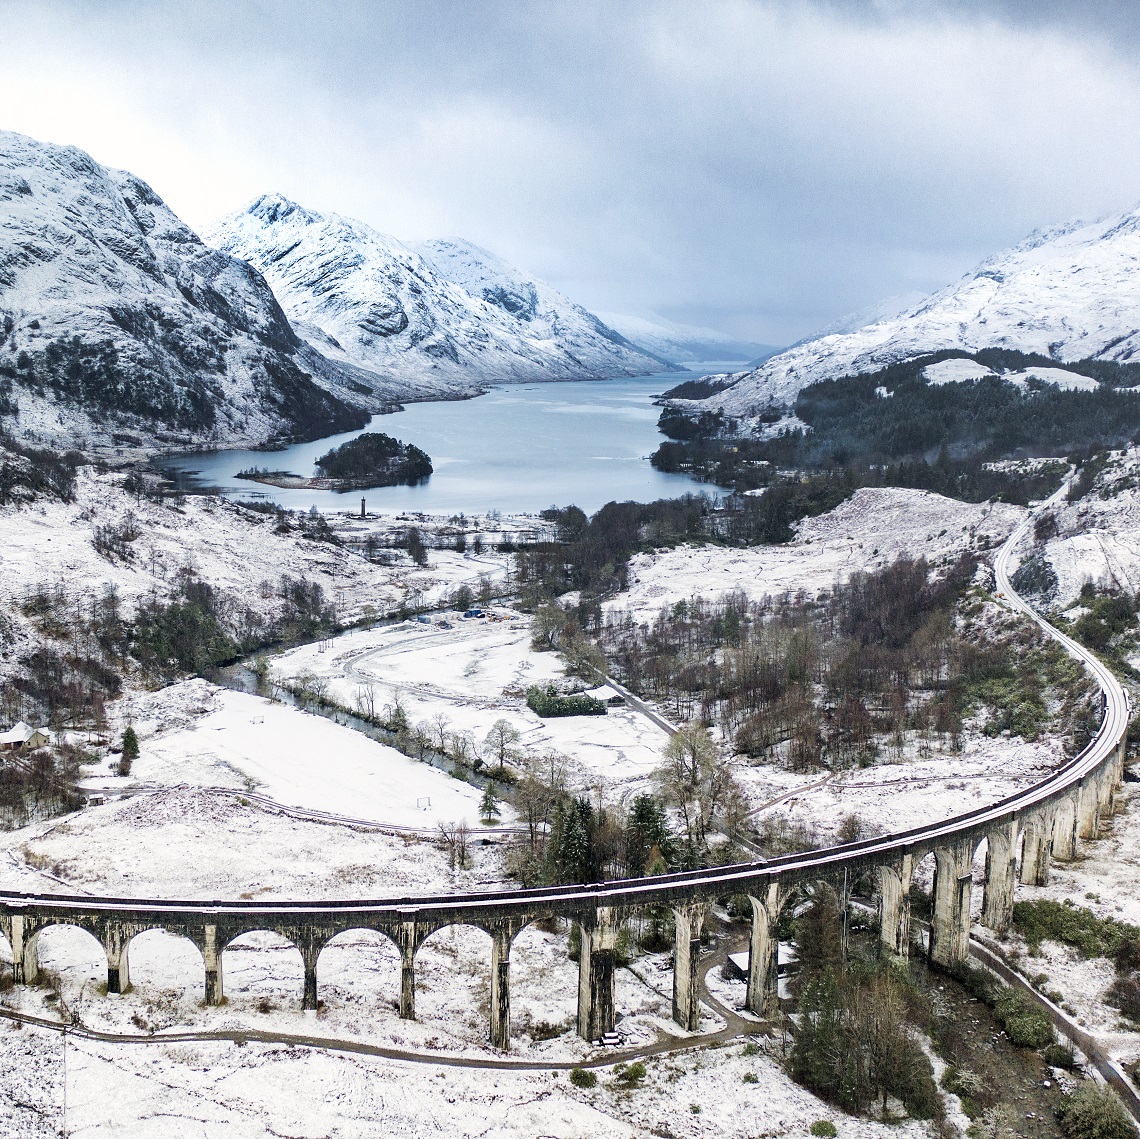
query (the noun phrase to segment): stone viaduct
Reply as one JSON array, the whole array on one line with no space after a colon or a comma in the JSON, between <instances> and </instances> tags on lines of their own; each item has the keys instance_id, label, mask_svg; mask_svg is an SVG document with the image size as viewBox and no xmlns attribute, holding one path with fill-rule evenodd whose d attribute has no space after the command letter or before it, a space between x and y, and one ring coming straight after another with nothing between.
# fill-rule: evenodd
<instances>
[{"instance_id":1,"label":"stone viaduct","mask_svg":"<svg viewBox=\"0 0 1140 1139\"><path fill-rule=\"evenodd\" d=\"M581 933L577 1024L580 1035L592 1041L615 1027L615 939L622 919L647 907L671 907L676 932L673 980L673 1017L685 1030L697 1030L699 1018L697 956L704 917L715 899L746 896L752 911L747 998L748 1008L763 1015L776 993L776 922L789 899L818 882L872 882L879 905L881 949L902 956L911 950L909 886L918 863L933 854L935 864L928 954L936 964L950 969L967 961L975 855L986 844L981 923L1000 934L1010 927L1016 883L1045 884L1053 858L1072 859L1081 841L1096 837L1102 822L1111 816L1123 772L1130 707L1129 696L1109 670L1088 651L1041 620L1010 587L1007 569L1010 553L1029 524L1028 518L1000 551L995 566L999 596L1034 619L1090 670L1102 690L1102 720L1097 734L1084 751L1037 784L988 807L914 830L766 861L584 886L374 900L317 902L169 901L0 893L0 929L11 945L16 985L37 979L37 938L46 927L72 924L93 933L106 951L108 993L119 993L127 986L129 945L138 934L159 928L190 939L203 955L206 1003L218 1004L223 996L222 952L237 937L251 931L273 931L297 946L304 963L303 1009L318 1007L318 954L333 937L348 930L371 930L390 938L401 954L400 1016L414 1019L416 954L430 934L449 925L474 925L491 936L489 1040L502 1050L510 1046L510 949L519 932L538 919L558 917L577 922Z\"/></svg>"}]
</instances>

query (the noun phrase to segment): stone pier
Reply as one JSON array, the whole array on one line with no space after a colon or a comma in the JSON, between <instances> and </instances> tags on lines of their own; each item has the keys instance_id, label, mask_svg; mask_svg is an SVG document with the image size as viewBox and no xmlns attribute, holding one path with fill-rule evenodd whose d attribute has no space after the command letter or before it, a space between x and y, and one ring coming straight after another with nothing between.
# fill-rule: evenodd
<instances>
[{"instance_id":1,"label":"stone pier","mask_svg":"<svg viewBox=\"0 0 1140 1139\"><path fill-rule=\"evenodd\" d=\"M982 917L982 922L987 928L1004 935L1011 927L1016 885L1015 865L1018 828L1017 819L1012 819L988 832Z\"/></svg>"},{"instance_id":2,"label":"stone pier","mask_svg":"<svg viewBox=\"0 0 1140 1139\"><path fill-rule=\"evenodd\" d=\"M753 917L752 921L746 1003L750 1011L761 1016L766 1015L770 1005L778 999L778 937L776 927L780 908L779 883L773 880L762 898L749 895Z\"/></svg>"},{"instance_id":3,"label":"stone pier","mask_svg":"<svg viewBox=\"0 0 1140 1139\"><path fill-rule=\"evenodd\" d=\"M613 1030L616 1018L614 992L614 975L617 926L616 915L611 907L598 907L593 914L585 915L579 924L580 935L578 1014L578 1033L584 1039L592 1041Z\"/></svg>"},{"instance_id":4,"label":"stone pier","mask_svg":"<svg viewBox=\"0 0 1140 1139\"><path fill-rule=\"evenodd\" d=\"M123 929L116 923L109 923L103 939L103 944L107 957L107 993L112 994L122 994L130 988L128 949L131 932Z\"/></svg>"},{"instance_id":5,"label":"stone pier","mask_svg":"<svg viewBox=\"0 0 1140 1139\"><path fill-rule=\"evenodd\" d=\"M510 953L513 940L526 924L525 920L508 920L498 924L491 929L492 947L489 1038L493 1046L505 1051L510 1048Z\"/></svg>"},{"instance_id":6,"label":"stone pier","mask_svg":"<svg viewBox=\"0 0 1140 1139\"><path fill-rule=\"evenodd\" d=\"M1079 813L1078 809L1079 789L1055 801L1051 848L1053 859L1070 860L1076 856L1078 844Z\"/></svg>"},{"instance_id":7,"label":"stone pier","mask_svg":"<svg viewBox=\"0 0 1140 1139\"><path fill-rule=\"evenodd\" d=\"M1024 834L1020 867L1020 880L1023 885L1043 886L1048 884L1050 874L1051 856L1052 811L1045 807L1026 819L1024 825Z\"/></svg>"},{"instance_id":8,"label":"stone pier","mask_svg":"<svg viewBox=\"0 0 1140 1139\"><path fill-rule=\"evenodd\" d=\"M913 856L907 852L895 865L879 867L877 873L880 928L880 950L889 954L900 957L909 956L910 926L910 892L913 870Z\"/></svg>"},{"instance_id":9,"label":"stone pier","mask_svg":"<svg viewBox=\"0 0 1140 1139\"><path fill-rule=\"evenodd\" d=\"M220 1006L224 1001L222 959L223 946L219 944L217 926L211 923L204 924L201 946L205 970L205 1001L208 1006Z\"/></svg>"},{"instance_id":10,"label":"stone pier","mask_svg":"<svg viewBox=\"0 0 1140 1139\"><path fill-rule=\"evenodd\" d=\"M675 1022L687 1031L696 1032L699 1028L700 1017L698 964L701 934L708 906L704 903L694 903L674 908L675 942L673 980L672 1015Z\"/></svg>"},{"instance_id":11,"label":"stone pier","mask_svg":"<svg viewBox=\"0 0 1140 1139\"><path fill-rule=\"evenodd\" d=\"M956 839L934 849L936 864L934 880L929 956L931 961L945 968L952 969L967 961L970 923L970 903L972 880L972 862L975 846L974 839Z\"/></svg>"}]
</instances>

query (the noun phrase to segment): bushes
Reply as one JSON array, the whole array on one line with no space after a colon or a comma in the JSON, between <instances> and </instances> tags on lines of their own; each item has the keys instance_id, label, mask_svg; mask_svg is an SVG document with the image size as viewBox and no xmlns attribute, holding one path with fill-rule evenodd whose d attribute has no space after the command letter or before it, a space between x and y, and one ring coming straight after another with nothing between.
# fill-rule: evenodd
<instances>
[{"instance_id":1,"label":"bushes","mask_svg":"<svg viewBox=\"0 0 1140 1139\"><path fill-rule=\"evenodd\" d=\"M999 995L995 1003L995 1013L1013 1044L1034 1049L1042 1048L1054 1042L1054 1030L1047 1012L1037 1004L1021 988L1007 988Z\"/></svg>"},{"instance_id":2,"label":"bushes","mask_svg":"<svg viewBox=\"0 0 1140 1139\"><path fill-rule=\"evenodd\" d=\"M1113 1092L1106 1087L1090 1082L1085 1082L1057 1108L1056 1114L1061 1130L1067 1139L1136 1139L1136 1130L1131 1118Z\"/></svg>"},{"instance_id":3,"label":"bushes","mask_svg":"<svg viewBox=\"0 0 1140 1139\"><path fill-rule=\"evenodd\" d=\"M538 715L543 718L583 715L606 715L607 705L602 701L583 694L567 696L560 696L551 685L544 690L538 687L531 687L527 692L527 706Z\"/></svg>"},{"instance_id":4,"label":"bushes","mask_svg":"<svg viewBox=\"0 0 1140 1139\"><path fill-rule=\"evenodd\" d=\"M834 1139L837 1135L837 1130L834 1124L828 1120L815 1120L810 1127L810 1133L818 1139Z\"/></svg>"},{"instance_id":5,"label":"bushes","mask_svg":"<svg viewBox=\"0 0 1140 1139\"><path fill-rule=\"evenodd\" d=\"M597 1075L592 1071L576 1067L570 1070L570 1082L576 1087L584 1089L594 1088L597 1083Z\"/></svg>"},{"instance_id":6,"label":"bushes","mask_svg":"<svg viewBox=\"0 0 1140 1139\"><path fill-rule=\"evenodd\" d=\"M1017 902L1014 907L1013 920L1015 929L1025 937L1032 953L1038 953L1042 940L1053 940L1076 949L1083 957L1090 958L1115 956L1127 942L1140 938L1140 928L1111 918L1098 918L1090 909L1050 900L1036 900L1029 902Z\"/></svg>"}]
</instances>

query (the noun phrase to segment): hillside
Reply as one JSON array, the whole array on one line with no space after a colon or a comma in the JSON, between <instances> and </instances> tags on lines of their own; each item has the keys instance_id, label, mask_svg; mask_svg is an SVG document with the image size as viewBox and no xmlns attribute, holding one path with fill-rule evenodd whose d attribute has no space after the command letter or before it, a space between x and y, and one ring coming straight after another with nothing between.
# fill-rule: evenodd
<instances>
[{"instance_id":1,"label":"hillside","mask_svg":"<svg viewBox=\"0 0 1140 1139\"><path fill-rule=\"evenodd\" d=\"M662 363L642 353L586 311L551 288L475 246L456 240L439 240L412 247L357 220L312 211L273 193L218 221L207 236L222 251L245 260L263 273L298 331L323 353L372 372L366 380L382 398L423 399L464 396L492 382L591 379L647 374L660 370Z\"/></svg>"},{"instance_id":2,"label":"hillside","mask_svg":"<svg viewBox=\"0 0 1140 1139\"><path fill-rule=\"evenodd\" d=\"M703 405L733 415L748 415L772 404L789 406L803 387L818 381L874 371L891 364L947 348L973 352L992 347L1040 354L1061 363L1090 359L1129 362L1140 345L1140 208L1091 223L1073 223L1040 230L1012 248L992 256L960 280L890 318L868 323L852 331L834 332L792 347L751 371L735 374L732 385Z\"/></svg>"},{"instance_id":3,"label":"hillside","mask_svg":"<svg viewBox=\"0 0 1140 1139\"><path fill-rule=\"evenodd\" d=\"M12 132L0 133L0 427L11 433L50 444L87 447L256 444L280 437L311 438L364 425L365 415L315 384L309 373L319 369L329 384L341 381L344 373L300 342L263 278L242 261L207 247L169 210L149 186L130 173L101 166L82 150L43 143Z\"/></svg>"}]
</instances>

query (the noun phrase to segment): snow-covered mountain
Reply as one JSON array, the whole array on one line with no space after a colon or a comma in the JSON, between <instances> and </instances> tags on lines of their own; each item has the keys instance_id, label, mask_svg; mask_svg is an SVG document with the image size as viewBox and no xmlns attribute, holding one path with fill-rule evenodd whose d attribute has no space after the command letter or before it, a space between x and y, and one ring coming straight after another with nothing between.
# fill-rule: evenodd
<instances>
[{"instance_id":1,"label":"snow-covered mountain","mask_svg":"<svg viewBox=\"0 0 1140 1139\"><path fill-rule=\"evenodd\" d=\"M634 347L580 306L477 246L453 238L411 246L354 219L312 212L277 194L267 194L215 224L206 237L222 251L250 262L265 276L298 331L325 354L369 370L374 390L385 397L419 399L467 394L493 381L570 380L647 374L661 370L662 364Z\"/></svg>"},{"instance_id":2,"label":"snow-covered mountain","mask_svg":"<svg viewBox=\"0 0 1140 1139\"><path fill-rule=\"evenodd\" d=\"M973 272L894 317L869 323L853 331L820 336L779 354L755 369L734 375L732 385L700 406L745 416L771 404L790 404L802 387L819 380L874 371L886 365L942 349L977 350L996 347L1039 353L1062 363L1089 358L1128 361L1140 350L1140 208L1091 223L1078 222L1039 230L1019 244L986 260Z\"/></svg>"},{"instance_id":3,"label":"snow-covered mountain","mask_svg":"<svg viewBox=\"0 0 1140 1139\"><path fill-rule=\"evenodd\" d=\"M674 322L658 317L649 318L606 312L598 312L600 319L632 343L656 356L677 364L764 360L779 351L778 347L740 339L710 328Z\"/></svg>"},{"instance_id":4,"label":"snow-covered mountain","mask_svg":"<svg viewBox=\"0 0 1140 1139\"><path fill-rule=\"evenodd\" d=\"M0 132L0 428L49 443L86 446L257 443L283 436L311 438L363 424L367 416L318 387L309 374L317 370L329 386L352 379L299 341L264 279L244 262L207 247L169 210L151 188L131 173L105 168L79 149L43 143L15 133Z\"/></svg>"}]
</instances>

